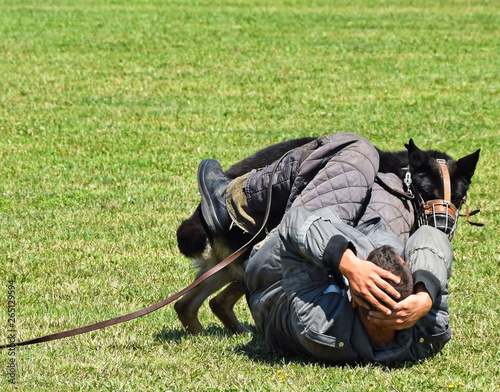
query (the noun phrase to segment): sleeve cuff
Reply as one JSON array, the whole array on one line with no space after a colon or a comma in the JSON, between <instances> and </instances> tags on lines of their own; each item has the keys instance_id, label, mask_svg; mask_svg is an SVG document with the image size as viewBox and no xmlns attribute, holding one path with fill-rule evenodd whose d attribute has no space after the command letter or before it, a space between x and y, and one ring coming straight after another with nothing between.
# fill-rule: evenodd
<instances>
[{"instance_id":1,"label":"sleeve cuff","mask_svg":"<svg viewBox=\"0 0 500 392\"><path fill-rule=\"evenodd\" d=\"M414 286L418 283L423 283L431 298L433 302L434 302L440 290L440 283L438 279L431 273L427 271L423 270L418 270L413 273Z\"/></svg>"},{"instance_id":2,"label":"sleeve cuff","mask_svg":"<svg viewBox=\"0 0 500 392\"><path fill-rule=\"evenodd\" d=\"M339 268L340 262L344 253L348 248L352 250L356 254L353 244L341 235L334 235L327 244L323 253L323 262L325 266L332 274L338 283L343 282L342 275Z\"/></svg>"}]
</instances>

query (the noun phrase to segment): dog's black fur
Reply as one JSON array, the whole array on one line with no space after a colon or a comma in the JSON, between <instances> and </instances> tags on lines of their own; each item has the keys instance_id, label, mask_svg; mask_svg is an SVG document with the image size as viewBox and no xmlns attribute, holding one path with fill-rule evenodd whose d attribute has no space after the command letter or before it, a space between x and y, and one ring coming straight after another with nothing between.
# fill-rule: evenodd
<instances>
[{"instance_id":1,"label":"dog's black fur","mask_svg":"<svg viewBox=\"0 0 500 392\"><path fill-rule=\"evenodd\" d=\"M480 149L471 154L456 161L452 159L449 155L443 152L435 150L420 150L415 144L411 138L408 144L404 144L408 151L388 152L377 149L380 156L380 164L379 171L385 173L395 173L402 180L405 178L407 166L409 166L413 181L418 190L425 201L437 199L442 199L444 196L444 191L441 185L441 172L436 159L441 159L445 160L449 171L451 183L451 201L455 206L459 206L460 202L467 192L479 158Z\"/></svg>"},{"instance_id":2,"label":"dog's black fur","mask_svg":"<svg viewBox=\"0 0 500 392\"><path fill-rule=\"evenodd\" d=\"M445 159L451 177L452 203L458 205L467 192L479 158L479 150L456 161L443 152L432 150L421 151L410 138L405 151L390 152L377 149L380 157L380 172L397 174L403 181L408 165L413 177L413 182L424 200L442 199L444 194L439 166L436 159ZM192 334L206 333L197 316L199 308L208 297L227 285L228 286L208 303L214 313L232 333L243 333L247 329L239 322L234 313L233 306L244 293L243 271L242 264L247 257L247 253L215 275L206 280L186 294L175 305L175 309L184 327ZM251 237L248 233L244 233L236 226L222 236L214 237L210 234L202 217L200 205L198 205L192 216L182 222L177 231L177 240L180 251L186 256L195 260L195 266L198 270L197 278L246 243ZM265 148L235 164L224 173L229 177L234 178L249 172L253 169L263 167L274 162L291 149L301 146L316 139L314 136L282 142Z\"/></svg>"}]
</instances>

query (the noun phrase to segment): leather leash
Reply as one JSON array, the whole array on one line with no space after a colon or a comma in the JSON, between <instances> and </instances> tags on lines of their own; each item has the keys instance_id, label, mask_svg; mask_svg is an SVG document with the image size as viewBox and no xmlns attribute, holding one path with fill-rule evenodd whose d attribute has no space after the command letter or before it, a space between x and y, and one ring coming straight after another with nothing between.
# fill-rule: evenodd
<instances>
[{"instance_id":1,"label":"leather leash","mask_svg":"<svg viewBox=\"0 0 500 392\"><path fill-rule=\"evenodd\" d=\"M121 316L85 326L24 341L20 342L15 342L8 344L0 345L0 350L7 348L30 345L57 340L90 332L96 330L101 329L135 319L141 317L157 310L163 307L177 299L234 261L246 252L250 247L254 245L257 239L264 230L271 211L272 182L274 175L280 163L290 152L286 153L277 161L269 178L266 210L263 222L259 230L248 242L225 259L196 279L188 286L176 293L146 308Z\"/></svg>"},{"instance_id":2,"label":"leather leash","mask_svg":"<svg viewBox=\"0 0 500 392\"><path fill-rule=\"evenodd\" d=\"M245 252L251 246L250 241L241 248L213 267L186 287L178 292L150 306L135 312L124 315L93 324L61 332L48 335L25 341L1 345L0 349L10 347L30 345L55 340L62 339L67 337L74 336L121 323L146 315L163 307L180 297L199 284L235 260Z\"/></svg>"}]
</instances>

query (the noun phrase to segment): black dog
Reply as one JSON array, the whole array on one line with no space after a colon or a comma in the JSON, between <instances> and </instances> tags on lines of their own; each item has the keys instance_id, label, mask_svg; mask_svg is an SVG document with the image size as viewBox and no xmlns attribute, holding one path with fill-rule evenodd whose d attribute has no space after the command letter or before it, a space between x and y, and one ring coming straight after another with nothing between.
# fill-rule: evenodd
<instances>
[{"instance_id":1,"label":"black dog","mask_svg":"<svg viewBox=\"0 0 500 392\"><path fill-rule=\"evenodd\" d=\"M445 160L449 172L451 185L451 202L456 206L460 205L468 190L479 156L479 150L456 161L443 152L432 150L422 151L411 141L406 145L407 151L390 152L377 149L380 156L380 173L394 173L404 181L409 169L412 174L413 187L419 192L423 200L444 199L442 177L437 159ZM213 312L232 333L243 333L247 330L236 318L233 308L236 303L245 293L242 264L248 257L248 252L224 269L204 281L182 297L175 305L175 309L181 322L190 334L206 333L197 316L199 308L208 297L227 285L227 287L208 302ZM202 216L199 204L192 216L182 222L177 231L177 239L180 252L193 260L198 271L197 278L249 241L251 236L234 227L222 236L214 237L210 235ZM316 139L311 137L306 137L276 144L263 149L237 163L225 172L228 177L234 178L249 172L253 169L263 167L274 162L291 149L298 147ZM271 217L273 222L279 222L281 215Z\"/></svg>"}]
</instances>

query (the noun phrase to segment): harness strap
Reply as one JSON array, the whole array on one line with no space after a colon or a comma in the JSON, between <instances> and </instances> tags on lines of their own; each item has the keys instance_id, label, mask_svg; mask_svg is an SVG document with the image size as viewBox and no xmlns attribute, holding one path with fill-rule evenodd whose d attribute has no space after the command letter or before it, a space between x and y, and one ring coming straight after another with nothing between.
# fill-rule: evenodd
<instances>
[{"instance_id":1,"label":"harness strap","mask_svg":"<svg viewBox=\"0 0 500 392\"><path fill-rule=\"evenodd\" d=\"M281 162L290 152L287 152L277 161L269 178L266 210L263 222L258 232L244 245L225 259L207 271L182 290L146 308L121 316L85 326L24 341L8 344L0 345L0 350L10 347L23 346L56 340L78 335L115 325L141 317L157 310L177 299L240 257L252 246L256 243L258 238L264 230L269 217L271 208L272 184L273 178L278 166Z\"/></svg>"},{"instance_id":2,"label":"harness strap","mask_svg":"<svg viewBox=\"0 0 500 392\"><path fill-rule=\"evenodd\" d=\"M410 189L409 192L404 192L397 189L392 188L391 186L387 184L378 176L375 177L375 182L379 184L383 189L392 194L398 197L408 200L413 200L415 197L412 193Z\"/></svg>"},{"instance_id":3,"label":"harness strap","mask_svg":"<svg viewBox=\"0 0 500 392\"><path fill-rule=\"evenodd\" d=\"M440 166L441 170L441 174L443 182L444 196L444 200L450 202L451 204L451 184L449 172L446 163L446 161L442 159L437 159L437 161Z\"/></svg>"},{"instance_id":4,"label":"harness strap","mask_svg":"<svg viewBox=\"0 0 500 392\"><path fill-rule=\"evenodd\" d=\"M482 227L485 225L482 223L470 221L470 216L472 216L478 214L480 211L480 209L477 209L470 212L469 209L469 207L467 203L463 203L465 204L466 213L465 215L461 214L459 215L461 216L465 216L467 221L470 225Z\"/></svg>"},{"instance_id":5,"label":"harness strap","mask_svg":"<svg viewBox=\"0 0 500 392\"><path fill-rule=\"evenodd\" d=\"M408 191L406 192L402 192L389 186L380 177L376 176L375 181L387 191L398 197L409 200L413 200L416 205L415 214L420 207L425 214L429 215L436 212L439 213L446 213L451 212L454 217L465 216L468 223L472 225L481 227L485 224L470 221L470 217L480 212L479 208L469 213L469 207L466 201L466 197L465 195L458 207L455 207L451 201L451 184L449 172L445 160L441 159L437 159L440 168L440 172L443 183L444 196L442 200L438 200L424 201L418 190L413 183L412 180L409 165L406 171L406 175L403 181ZM458 212L462 204L465 204L466 211L466 215L458 214ZM447 202L445 207L442 203L443 201Z\"/></svg>"}]
</instances>

